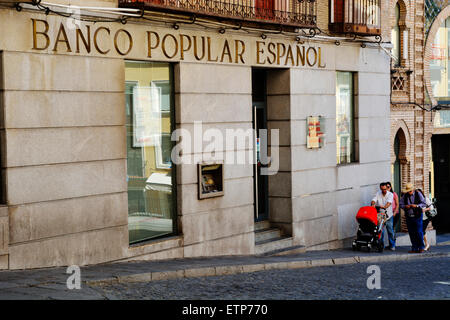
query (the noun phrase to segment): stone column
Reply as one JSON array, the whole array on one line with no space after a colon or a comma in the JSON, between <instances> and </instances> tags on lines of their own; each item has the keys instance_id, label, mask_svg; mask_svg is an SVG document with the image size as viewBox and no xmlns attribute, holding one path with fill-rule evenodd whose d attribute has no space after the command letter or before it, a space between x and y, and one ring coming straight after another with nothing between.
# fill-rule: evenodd
<instances>
[{"instance_id":1,"label":"stone column","mask_svg":"<svg viewBox=\"0 0 450 320\"><path fill-rule=\"evenodd\" d=\"M252 140L252 105L251 68L246 66L238 66L190 63L178 63L175 68L175 83L176 117L177 129L185 130L181 134L182 138L191 141L182 147L184 163L177 166L178 215L180 230L184 238L184 257L252 254L254 250L253 167L249 162L248 155L253 153L246 132L250 133L249 139ZM224 163L224 196L198 200L198 170L197 165L202 162L215 162ZM204 142L201 136L205 133L222 136L224 144L220 143L214 154L206 151L206 147L211 144L206 134ZM246 139L243 145L239 146L233 138L234 134ZM246 160L239 164L238 160L242 156ZM199 143L195 147L194 138ZM229 140L226 133L231 134Z\"/></svg>"},{"instance_id":2,"label":"stone column","mask_svg":"<svg viewBox=\"0 0 450 320\"><path fill-rule=\"evenodd\" d=\"M271 130L279 130L279 157L277 165L278 171L276 174L269 176L269 219L272 225L280 228L284 235L292 235L292 169L291 164L292 160L291 135L291 72L288 68L284 70L267 70L267 125L269 132L269 143L271 143Z\"/></svg>"},{"instance_id":3,"label":"stone column","mask_svg":"<svg viewBox=\"0 0 450 320\"><path fill-rule=\"evenodd\" d=\"M76 264L80 265L101 263L123 258L128 247L125 114L124 105L124 60L95 57L86 57L2 51L4 107L3 157L2 170L6 178L7 202L9 209L9 269L35 268Z\"/></svg>"}]
</instances>

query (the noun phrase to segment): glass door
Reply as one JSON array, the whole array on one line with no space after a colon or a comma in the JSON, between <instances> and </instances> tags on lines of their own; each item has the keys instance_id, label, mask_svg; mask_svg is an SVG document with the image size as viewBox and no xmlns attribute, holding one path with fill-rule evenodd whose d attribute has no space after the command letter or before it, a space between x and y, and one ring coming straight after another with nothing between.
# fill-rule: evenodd
<instances>
[{"instance_id":1,"label":"glass door","mask_svg":"<svg viewBox=\"0 0 450 320\"><path fill-rule=\"evenodd\" d=\"M263 136L260 131L262 129L267 129L266 109L264 103L253 102L253 127L255 131L255 139L254 143L256 164L255 162L254 167L255 206L255 221L268 220L268 175L261 175L261 169L268 166L264 163L267 161L261 161L263 156L261 152L261 145L268 143L262 139L267 139L267 135Z\"/></svg>"},{"instance_id":2,"label":"glass door","mask_svg":"<svg viewBox=\"0 0 450 320\"><path fill-rule=\"evenodd\" d=\"M267 163L267 161L261 161L262 157L266 158L267 154L262 154L262 150L261 146L267 145L263 139L267 139L267 135L262 135L260 131L262 129L267 129L267 113L266 102L267 98L266 87L266 83L267 71L264 69L255 69L252 70L252 109L253 115L254 145L254 157L256 160L254 165L254 197L255 221L268 220L269 205L268 200L268 175L261 175L261 169L265 167L263 163Z\"/></svg>"}]
</instances>

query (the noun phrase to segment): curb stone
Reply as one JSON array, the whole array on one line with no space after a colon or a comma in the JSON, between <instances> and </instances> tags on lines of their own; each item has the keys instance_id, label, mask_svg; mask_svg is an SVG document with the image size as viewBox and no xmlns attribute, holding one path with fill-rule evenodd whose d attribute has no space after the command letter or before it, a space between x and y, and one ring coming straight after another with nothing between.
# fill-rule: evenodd
<instances>
[{"instance_id":1,"label":"curb stone","mask_svg":"<svg viewBox=\"0 0 450 320\"><path fill-rule=\"evenodd\" d=\"M191 277L196 277L215 276L216 274L216 269L213 267L206 267L204 268L186 269L185 272L185 276L186 278Z\"/></svg>"},{"instance_id":2,"label":"curb stone","mask_svg":"<svg viewBox=\"0 0 450 320\"><path fill-rule=\"evenodd\" d=\"M330 266L334 264L333 261L333 259L322 259L318 260L312 260L311 262L311 266L313 267L326 266Z\"/></svg>"},{"instance_id":3,"label":"curb stone","mask_svg":"<svg viewBox=\"0 0 450 320\"><path fill-rule=\"evenodd\" d=\"M151 281L165 280L169 280L183 278L185 277L185 270L177 270L175 271L170 271L156 272L152 272L151 275Z\"/></svg>"},{"instance_id":4,"label":"curb stone","mask_svg":"<svg viewBox=\"0 0 450 320\"><path fill-rule=\"evenodd\" d=\"M255 264L253 265L244 265L243 268L243 272L246 273L256 272L260 271L264 271L265 269L265 265L263 264Z\"/></svg>"},{"instance_id":5,"label":"curb stone","mask_svg":"<svg viewBox=\"0 0 450 320\"><path fill-rule=\"evenodd\" d=\"M334 265L350 264L355 263L359 263L359 257L348 257L344 258L340 258L332 259Z\"/></svg>"},{"instance_id":6,"label":"curb stone","mask_svg":"<svg viewBox=\"0 0 450 320\"><path fill-rule=\"evenodd\" d=\"M297 269L326 266L363 263L370 263L385 262L400 261L441 257L450 257L450 253L428 253L420 255L405 254L378 256L356 256L330 259L304 260L296 260L292 261L242 265L237 265L217 266L198 268L191 268L172 271L155 272L129 275L103 279L83 281L86 285L97 286L110 285L120 283L152 282L153 281L200 277L230 275L255 272L269 270L292 269Z\"/></svg>"},{"instance_id":7,"label":"curb stone","mask_svg":"<svg viewBox=\"0 0 450 320\"><path fill-rule=\"evenodd\" d=\"M308 260L304 261L294 261L288 262L287 270L288 269L293 269L308 268L312 266L312 262L311 260Z\"/></svg>"},{"instance_id":8,"label":"curb stone","mask_svg":"<svg viewBox=\"0 0 450 320\"><path fill-rule=\"evenodd\" d=\"M117 277L118 282L121 283L126 283L143 282L147 282L152 281L152 274L150 273L141 273L143 274L138 274L123 276Z\"/></svg>"},{"instance_id":9,"label":"curb stone","mask_svg":"<svg viewBox=\"0 0 450 320\"><path fill-rule=\"evenodd\" d=\"M284 269L288 269L288 262L275 262L273 263L268 263L264 265L266 271L267 270L271 270Z\"/></svg>"},{"instance_id":10,"label":"curb stone","mask_svg":"<svg viewBox=\"0 0 450 320\"><path fill-rule=\"evenodd\" d=\"M239 274L244 272L243 267L243 265L234 265L232 266L219 266L215 267L216 271L216 275L219 276L226 275Z\"/></svg>"}]
</instances>

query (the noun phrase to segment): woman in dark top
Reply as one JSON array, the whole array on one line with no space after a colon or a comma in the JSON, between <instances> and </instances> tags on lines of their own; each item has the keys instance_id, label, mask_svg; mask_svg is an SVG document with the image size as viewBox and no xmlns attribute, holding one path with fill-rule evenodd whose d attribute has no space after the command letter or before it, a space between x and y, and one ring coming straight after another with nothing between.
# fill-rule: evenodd
<instances>
[{"instance_id":1,"label":"woman in dark top","mask_svg":"<svg viewBox=\"0 0 450 320\"><path fill-rule=\"evenodd\" d=\"M428 225L431 221L426 214L426 212L431 210L432 208L432 202L426 197L421 189L417 189L423 196L425 199L427 207L425 208L423 208L423 229L422 227L423 232L423 236L425 248L423 249L427 252L430 246L430 245L427 240L426 234L426 230Z\"/></svg>"}]
</instances>

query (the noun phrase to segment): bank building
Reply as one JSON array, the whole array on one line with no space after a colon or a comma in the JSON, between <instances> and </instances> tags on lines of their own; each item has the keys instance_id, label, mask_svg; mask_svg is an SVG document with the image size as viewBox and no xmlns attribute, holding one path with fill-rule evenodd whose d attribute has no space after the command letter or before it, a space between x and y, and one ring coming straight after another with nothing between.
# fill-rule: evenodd
<instances>
[{"instance_id":1,"label":"bank building","mask_svg":"<svg viewBox=\"0 0 450 320\"><path fill-rule=\"evenodd\" d=\"M178 0L0 1L0 100L1 148L0 269L20 269L74 265L87 265L107 262L233 255L269 255L348 247L357 229L355 217L358 208L369 203L381 182L391 180L390 124L391 64L391 15L384 0Z\"/></svg>"}]
</instances>

